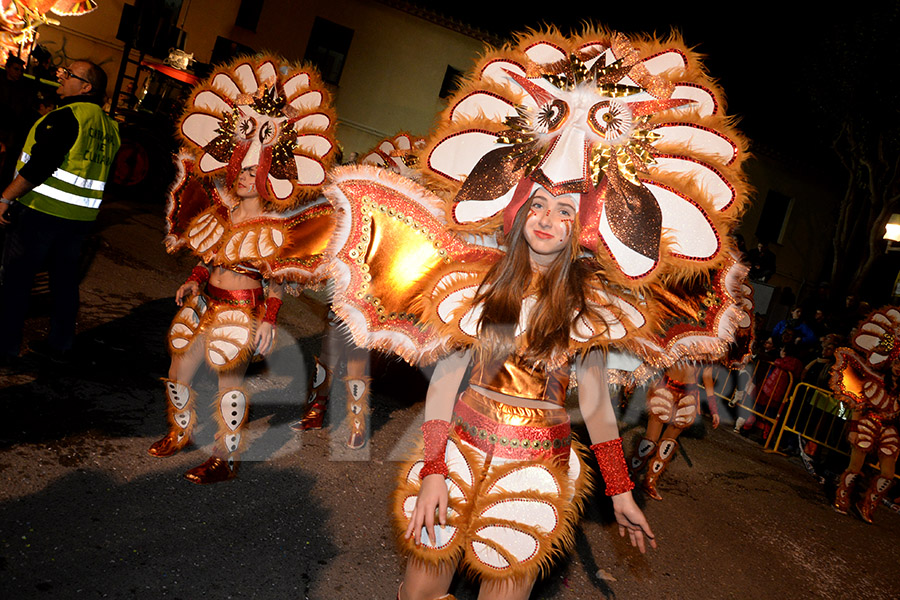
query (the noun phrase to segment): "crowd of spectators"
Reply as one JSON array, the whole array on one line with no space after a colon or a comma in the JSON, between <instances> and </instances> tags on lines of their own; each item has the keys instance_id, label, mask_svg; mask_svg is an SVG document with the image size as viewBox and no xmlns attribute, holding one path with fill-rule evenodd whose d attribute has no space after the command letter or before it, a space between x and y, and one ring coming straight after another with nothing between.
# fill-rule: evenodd
<instances>
[{"instance_id":1,"label":"crowd of spectators","mask_svg":"<svg viewBox=\"0 0 900 600\"><path fill-rule=\"evenodd\" d=\"M785 418L784 409L795 386L801 382L827 391L831 367L835 361L835 349L849 342L857 325L871 309L868 305L859 301L854 295L848 295L841 307L830 311L827 305L828 284L821 284L804 303L794 305L786 318L779 321L769 330L762 327L757 330L748 370L752 374L744 380L741 404L773 420ZM763 442L768 438L774 422L739 409L735 421L735 431ZM814 452L816 444L811 444L808 449Z\"/></svg>"}]
</instances>

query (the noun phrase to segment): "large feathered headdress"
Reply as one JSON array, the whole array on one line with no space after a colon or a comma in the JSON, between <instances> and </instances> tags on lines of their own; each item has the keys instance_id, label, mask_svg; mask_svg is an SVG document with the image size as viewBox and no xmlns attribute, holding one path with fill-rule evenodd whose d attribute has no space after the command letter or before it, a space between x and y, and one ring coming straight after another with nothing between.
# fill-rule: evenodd
<instances>
[{"instance_id":1,"label":"large feathered headdress","mask_svg":"<svg viewBox=\"0 0 900 600\"><path fill-rule=\"evenodd\" d=\"M448 202L451 221L460 229L488 233L497 231L525 201L534 181L556 194L580 193L581 246L598 255L611 281L630 287L646 285L666 272L689 276L722 264L728 231L745 205L747 189L740 167L746 155L746 143L725 115L722 94L700 65L698 55L688 50L676 35L666 40L630 36L592 28L577 37L566 37L553 30L520 36L513 44L483 56L442 115L438 130L420 156L420 168L429 187L439 190Z\"/></svg>"}]
</instances>

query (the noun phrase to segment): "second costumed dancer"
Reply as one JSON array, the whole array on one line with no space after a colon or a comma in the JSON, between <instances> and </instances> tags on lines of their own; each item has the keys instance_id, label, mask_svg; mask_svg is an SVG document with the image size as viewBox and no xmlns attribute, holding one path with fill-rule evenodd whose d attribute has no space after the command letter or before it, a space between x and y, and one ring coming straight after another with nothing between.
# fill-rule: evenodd
<instances>
[{"instance_id":1,"label":"second costumed dancer","mask_svg":"<svg viewBox=\"0 0 900 600\"><path fill-rule=\"evenodd\" d=\"M179 127L184 147L178 162L179 173L168 204L166 247L171 252L186 248L201 260L175 295L180 308L169 329L168 347L172 360L166 387L169 432L148 449L152 456L169 457L189 444L197 420L191 379L204 361L218 374L219 390L213 409L218 425L214 453L206 462L184 474L188 480L200 484L221 482L235 477L239 454L245 443L243 429L249 414L249 397L242 378L252 359L265 356L273 349L276 320L284 290L292 291L296 286L316 286L324 280L325 249L333 230L333 208L319 196L332 155L334 118L329 106L329 97L315 70L267 58L243 58L218 69L194 90Z\"/></svg>"},{"instance_id":2,"label":"second costumed dancer","mask_svg":"<svg viewBox=\"0 0 900 600\"><path fill-rule=\"evenodd\" d=\"M635 352L652 368L666 368L682 357L658 352L655 342L663 309L657 290L686 278L708 278L726 263L728 231L742 210L746 192L740 169L744 144L723 113L722 98L691 52L677 40L632 39L602 29L590 29L571 39L552 31L520 36L514 44L484 56L441 116L438 128L418 157L421 184L380 169L359 166L336 169L326 193L336 210L334 310L360 346L393 352L412 362L438 361L426 398L422 454L403 468L394 503L395 521L408 566L399 597L403 600L444 598L459 567L482 581L481 598L527 598L539 574L572 545L572 530L591 485L583 449L573 437L564 403L573 367L578 381L578 401L621 533L642 550L656 541L641 511L636 507L608 390L604 351L612 347ZM697 342L722 346L716 336Z\"/></svg>"},{"instance_id":3,"label":"second costumed dancer","mask_svg":"<svg viewBox=\"0 0 900 600\"><path fill-rule=\"evenodd\" d=\"M847 514L853 500L854 489L863 469L866 458L872 452L876 453L880 469L870 480L855 506L861 518L871 524L873 513L893 484L897 459L900 452L900 432L897 427L900 416L900 309L889 306L876 310L860 323L852 342L854 348L840 348L835 351L836 361L832 368L830 385L836 396L852 407L848 436L851 447L851 457L847 468L839 477L834 503L836 512Z\"/></svg>"}]
</instances>

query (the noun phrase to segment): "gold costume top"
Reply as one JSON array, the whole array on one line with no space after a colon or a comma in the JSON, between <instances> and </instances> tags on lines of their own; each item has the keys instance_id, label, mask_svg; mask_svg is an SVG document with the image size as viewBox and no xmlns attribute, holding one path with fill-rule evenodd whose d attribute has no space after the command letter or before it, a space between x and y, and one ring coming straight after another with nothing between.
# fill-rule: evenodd
<instances>
[{"instance_id":1,"label":"gold costume top","mask_svg":"<svg viewBox=\"0 0 900 600\"><path fill-rule=\"evenodd\" d=\"M468 384L511 396L548 402L563 407L570 376L570 367L568 363L558 368L549 371L538 367L530 367L518 357L513 355L502 361L475 361Z\"/></svg>"}]
</instances>

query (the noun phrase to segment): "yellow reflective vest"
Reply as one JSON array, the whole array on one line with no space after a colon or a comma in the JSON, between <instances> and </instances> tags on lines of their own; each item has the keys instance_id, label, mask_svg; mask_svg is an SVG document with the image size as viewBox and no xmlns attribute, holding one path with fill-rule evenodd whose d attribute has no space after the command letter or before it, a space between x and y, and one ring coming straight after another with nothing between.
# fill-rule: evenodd
<instances>
[{"instance_id":1,"label":"yellow reflective vest","mask_svg":"<svg viewBox=\"0 0 900 600\"><path fill-rule=\"evenodd\" d=\"M70 220L91 221L96 219L115 155L120 145L120 140L117 123L106 115L98 104L88 102L75 102L55 110L71 110L78 122L78 135L61 164L48 179L17 200L35 210ZM46 115L34 125L29 133L17 166L18 171L30 160L32 148L35 142L35 133Z\"/></svg>"}]
</instances>

